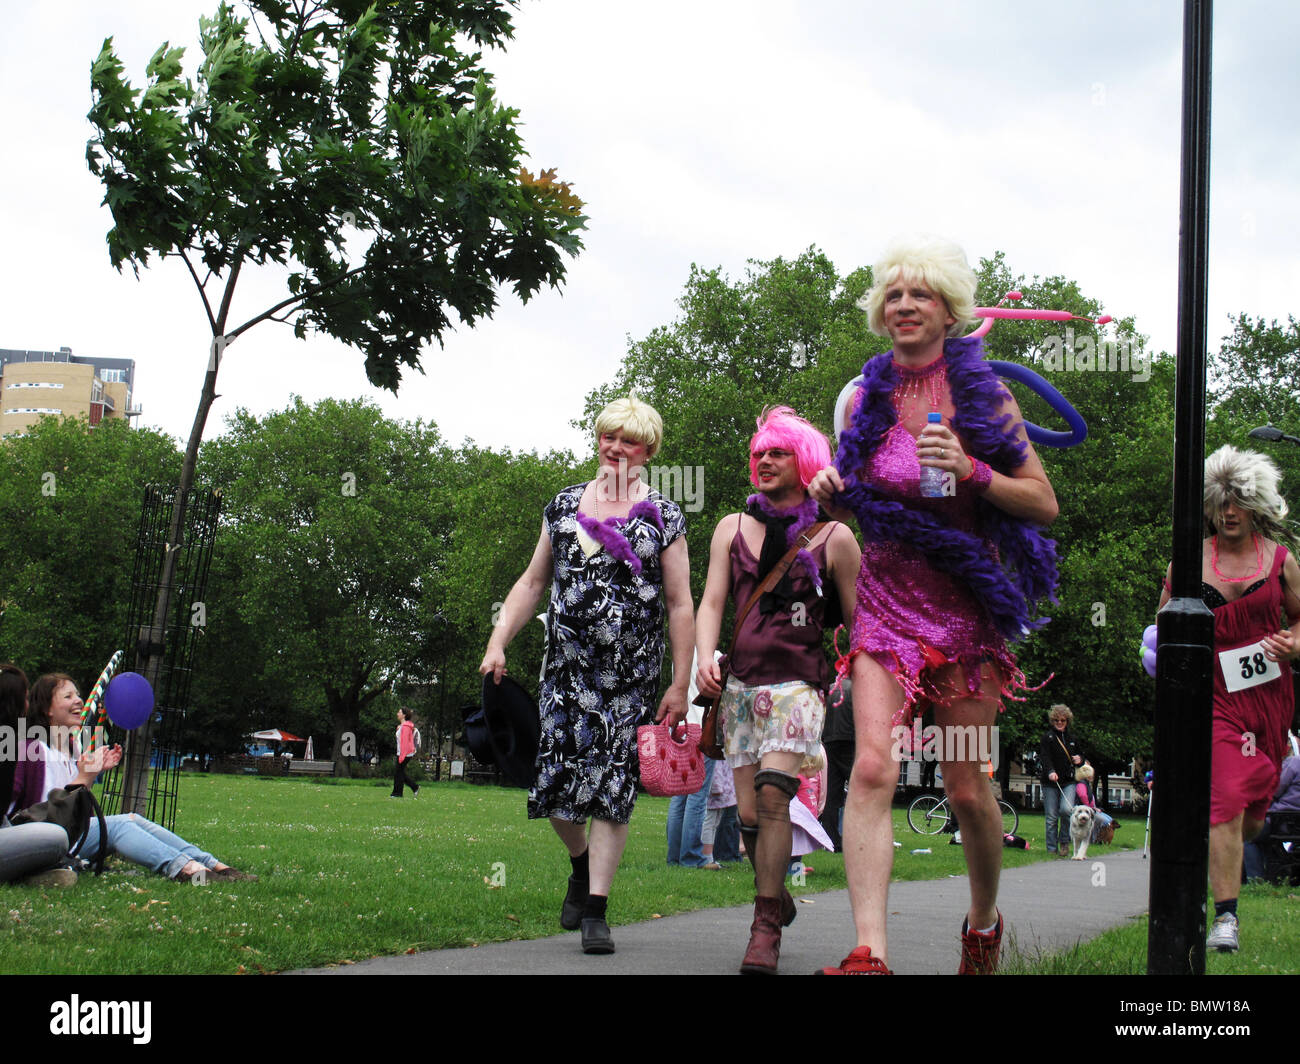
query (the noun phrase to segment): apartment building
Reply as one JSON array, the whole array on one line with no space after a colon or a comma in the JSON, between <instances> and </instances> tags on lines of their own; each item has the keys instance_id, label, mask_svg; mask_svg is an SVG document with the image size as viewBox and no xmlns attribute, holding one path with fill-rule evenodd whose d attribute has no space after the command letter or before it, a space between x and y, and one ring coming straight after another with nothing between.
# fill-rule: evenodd
<instances>
[{"instance_id":1,"label":"apartment building","mask_svg":"<svg viewBox=\"0 0 1300 1064\"><path fill-rule=\"evenodd\" d=\"M135 365L134 359L82 357L74 356L69 347L61 347L57 352L0 349L0 437L23 434L43 416L85 416L93 427L105 419L130 418L140 414L140 409L132 405Z\"/></svg>"}]
</instances>

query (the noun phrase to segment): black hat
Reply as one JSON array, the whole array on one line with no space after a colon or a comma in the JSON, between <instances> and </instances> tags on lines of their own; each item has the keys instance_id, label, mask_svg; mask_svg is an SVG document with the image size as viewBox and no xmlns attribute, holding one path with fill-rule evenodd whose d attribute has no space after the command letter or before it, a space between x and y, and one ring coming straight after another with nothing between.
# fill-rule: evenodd
<instances>
[{"instance_id":1,"label":"black hat","mask_svg":"<svg viewBox=\"0 0 1300 1064\"><path fill-rule=\"evenodd\" d=\"M531 787L536 777L535 767L540 737L540 719L538 707L526 690L509 676L503 675L498 684L490 673L484 676L482 692L482 715L492 758L507 780L516 786Z\"/></svg>"},{"instance_id":2,"label":"black hat","mask_svg":"<svg viewBox=\"0 0 1300 1064\"><path fill-rule=\"evenodd\" d=\"M494 763L494 755L488 740L488 733L481 706L476 704L463 705L461 711L465 734L458 740L464 745L468 747L474 760L482 764L490 765Z\"/></svg>"}]
</instances>

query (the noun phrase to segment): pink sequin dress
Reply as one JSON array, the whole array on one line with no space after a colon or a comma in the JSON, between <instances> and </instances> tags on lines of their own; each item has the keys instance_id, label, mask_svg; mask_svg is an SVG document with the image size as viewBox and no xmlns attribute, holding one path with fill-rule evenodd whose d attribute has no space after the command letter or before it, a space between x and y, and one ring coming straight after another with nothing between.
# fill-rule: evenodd
<instances>
[{"instance_id":1,"label":"pink sequin dress","mask_svg":"<svg viewBox=\"0 0 1300 1064\"><path fill-rule=\"evenodd\" d=\"M894 723L904 723L932 703L979 692L981 663L992 661L1002 670L1003 694L1023 685L1023 677L999 632L965 583L934 567L922 552L900 541L864 542L848 659L864 651L898 679L906 699ZM920 495L920 470L915 439L902 420L894 425L869 460L864 480L893 500L940 516L957 529L978 534L975 494L959 486L955 496L925 498ZM966 692L937 689L929 678L932 670L947 663L962 665ZM915 372L895 363L902 384L910 377L921 379L931 375L933 364ZM951 427L951 398L945 394L938 407ZM990 556L996 556L996 548L989 542Z\"/></svg>"}]
</instances>

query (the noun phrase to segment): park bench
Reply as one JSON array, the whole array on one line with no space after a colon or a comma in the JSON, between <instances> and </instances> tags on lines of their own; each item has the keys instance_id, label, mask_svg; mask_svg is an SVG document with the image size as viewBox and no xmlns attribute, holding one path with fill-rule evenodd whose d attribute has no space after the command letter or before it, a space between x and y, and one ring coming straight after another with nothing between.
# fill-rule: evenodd
<instances>
[{"instance_id":1,"label":"park bench","mask_svg":"<svg viewBox=\"0 0 1300 1064\"><path fill-rule=\"evenodd\" d=\"M289 762L289 775L332 776L334 772L334 761L304 760L295 759Z\"/></svg>"}]
</instances>

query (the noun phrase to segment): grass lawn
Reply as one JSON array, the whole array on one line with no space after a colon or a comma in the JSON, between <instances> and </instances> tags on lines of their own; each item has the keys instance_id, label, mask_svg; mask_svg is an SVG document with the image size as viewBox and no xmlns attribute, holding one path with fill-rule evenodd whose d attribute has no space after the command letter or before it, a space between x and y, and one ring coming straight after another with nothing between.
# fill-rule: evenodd
<instances>
[{"instance_id":1,"label":"grass lawn","mask_svg":"<svg viewBox=\"0 0 1300 1064\"><path fill-rule=\"evenodd\" d=\"M390 800L388 781L330 781L184 774L177 833L229 863L262 877L258 883L176 884L114 859L103 877L82 876L76 888L62 891L0 886L0 967L6 973L215 973L266 972L351 961L374 956L555 934L568 864L548 824L526 820L524 791L445 782L422 786L419 799ZM716 872L668 867L664 861L667 800L641 796L610 905L612 926L708 907L750 904L753 896L752 872L740 864ZM904 809L894 809L895 880L933 879L966 872L959 846L948 846L948 836L918 837L907 827ZM810 854L813 873L791 887L796 895L845 887L843 860L839 854ZM1004 851L1007 868L1043 860L1041 816L1025 817L1020 830L1037 848ZM1141 846L1142 820L1130 820L1118 838L1117 848Z\"/></svg>"},{"instance_id":2,"label":"grass lawn","mask_svg":"<svg viewBox=\"0 0 1300 1064\"><path fill-rule=\"evenodd\" d=\"M1300 898L1300 889L1252 882L1242 887L1238 913L1241 920L1240 949L1236 954L1209 952L1206 959L1206 975L1300 974L1300 921L1296 921L1296 906ZM1144 916L1126 926L1114 929L1089 942L1031 964L1015 958L1007 958L1001 967L1004 974L1054 975L1071 974L1145 975L1147 960L1148 919Z\"/></svg>"}]
</instances>

